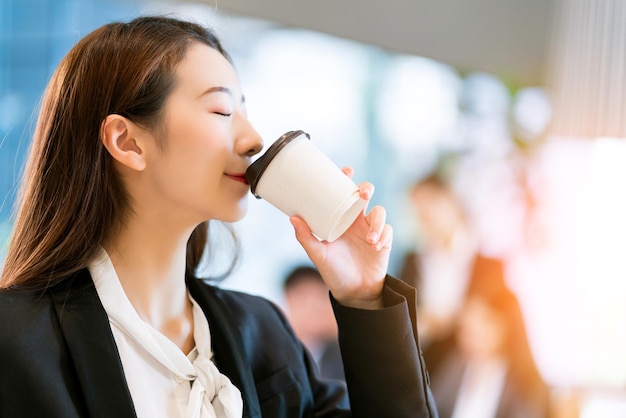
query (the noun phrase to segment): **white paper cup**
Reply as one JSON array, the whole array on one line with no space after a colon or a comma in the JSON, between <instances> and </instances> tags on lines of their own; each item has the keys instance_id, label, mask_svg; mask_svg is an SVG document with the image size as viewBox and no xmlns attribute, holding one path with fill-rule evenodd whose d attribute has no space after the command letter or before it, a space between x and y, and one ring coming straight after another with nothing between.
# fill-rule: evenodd
<instances>
[{"instance_id":1,"label":"white paper cup","mask_svg":"<svg viewBox=\"0 0 626 418\"><path fill-rule=\"evenodd\" d=\"M367 202L360 198L357 185L348 177L325 155L310 141L309 135L299 130L285 133L275 142L248 169L245 176L251 187L252 194L267 201L288 216L300 216L319 239L333 242L346 231L365 207Z\"/></svg>"}]
</instances>

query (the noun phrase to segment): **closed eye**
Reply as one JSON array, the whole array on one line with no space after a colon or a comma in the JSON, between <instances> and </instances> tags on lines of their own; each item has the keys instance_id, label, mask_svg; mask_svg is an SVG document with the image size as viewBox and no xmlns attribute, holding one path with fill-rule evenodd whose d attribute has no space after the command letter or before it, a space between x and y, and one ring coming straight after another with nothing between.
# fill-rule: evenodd
<instances>
[{"instance_id":1,"label":"closed eye","mask_svg":"<svg viewBox=\"0 0 626 418\"><path fill-rule=\"evenodd\" d=\"M212 112L220 116L227 117L233 116L232 115L232 113L222 112Z\"/></svg>"}]
</instances>

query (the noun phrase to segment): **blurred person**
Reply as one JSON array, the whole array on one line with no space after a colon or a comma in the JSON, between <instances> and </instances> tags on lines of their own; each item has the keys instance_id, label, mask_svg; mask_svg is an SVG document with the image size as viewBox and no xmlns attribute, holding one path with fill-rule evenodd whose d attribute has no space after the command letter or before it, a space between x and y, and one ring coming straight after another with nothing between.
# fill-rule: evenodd
<instances>
[{"instance_id":1,"label":"blurred person","mask_svg":"<svg viewBox=\"0 0 626 418\"><path fill-rule=\"evenodd\" d=\"M263 298L221 288L197 277L199 263L218 241L207 241L210 225L239 221L245 214L250 189L243 176L253 156L262 150L262 140L248 120L243 92L233 64L214 33L201 25L164 16L143 16L130 21L106 24L84 37L65 56L51 78L42 101L24 176L13 230L0 282L0 417L40 417L57 418L104 417L174 418L309 417L436 417L418 344L413 289L386 274L393 236L382 205L361 214L342 237L332 242L319 241L300 217L290 217L296 237L328 286L339 331L347 385L321 380L304 347L277 306ZM374 186L365 182L359 185L359 197L370 201Z\"/></svg>"},{"instance_id":2,"label":"blurred person","mask_svg":"<svg viewBox=\"0 0 626 418\"><path fill-rule=\"evenodd\" d=\"M527 336L523 317L517 298L507 287L502 275L474 274L462 306L456 331L457 347L446 355L436 373L431 373L432 388L441 418L546 418L550 416L550 392L536 367Z\"/></svg>"},{"instance_id":3,"label":"blurred person","mask_svg":"<svg viewBox=\"0 0 626 418\"><path fill-rule=\"evenodd\" d=\"M581 415L581 408L582 390L573 388L552 388L550 400L550 418L579 418Z\"/></svg>"},{"instance_id":4,"label":"blurred person","mask_svg":"<svg viewBox=\"0 0 626 418\"><path fill-rule=\"evenodd\" d=\"M296 334L313 356L323 378L345 380L338 340L338 332L329 297L329 290L315 266L301 265L293 268L286 276L283 286L288 319Z\"/></svg>"},{"instance_id":5,"label":"blurred person","mask_svg":"<svg viewBox=\"0 0 626 418\"><path fill-rule=\"evenodd\" d=\"M480 255L477 242L468 216L460 199L442 175L436 172L416 181L407 192L416 217L418 232L415 248L407 251L402 260L400 278L418 289L418 320L420 332L420 338L429 372L435 372L442 357L455 346L454 325L472 273L478 270L497 270L501 268L501 261Z\"/></svg>"}]
</instances>

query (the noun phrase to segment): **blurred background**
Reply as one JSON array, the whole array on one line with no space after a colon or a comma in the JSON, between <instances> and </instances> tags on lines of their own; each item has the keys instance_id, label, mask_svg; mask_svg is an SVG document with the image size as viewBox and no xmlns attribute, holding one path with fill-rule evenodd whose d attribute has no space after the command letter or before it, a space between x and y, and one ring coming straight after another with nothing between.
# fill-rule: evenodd
<instances>
[{"instance_id":1,"label":"blurred background","mask_svg":"<svg viewBox=\"0 0 626 418\"><path fill-rule=\"evenodd\" d=\"M390 274L401 275L406 254L424 249L427 227L414 205L410 189L419 180L434 173L445 180L463 206L476 252L503 261L507 285L519 300L532 352L541 376L561 399L574 399L569 417L626 417L626 73L626 3L620 0L458 0L316 1L270 0L258 2L239 0L175 1L127 0L0 0L0 265L11 230L11 214L39 100L50 75L65 53L82 37L101 24L149 13L168 14L191 19L215 28L232 56L246 94L249 116L268 145L287 130L302 129L337 165L354 167L356 182L368 180L377 186L373 204L384 204L395 235ZM286 217L268 204L251 196L248 217L234 225L242 241L242 262L221 285L265 296L284 306L282 279L293 266L307 262ZM219 276L228 258L227 252L206 268L209 275Z\"/></svg>"}]
</instances>

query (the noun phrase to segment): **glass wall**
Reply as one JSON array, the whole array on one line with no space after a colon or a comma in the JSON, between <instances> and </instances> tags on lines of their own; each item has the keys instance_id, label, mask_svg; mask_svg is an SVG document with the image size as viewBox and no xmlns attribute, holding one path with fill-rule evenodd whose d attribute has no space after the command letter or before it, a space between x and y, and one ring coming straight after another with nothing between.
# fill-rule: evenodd
<instances>
[{"instance_id":1,"label":"glass wall","mask_svg":"<svg viewBox=\"0 0 626 418\"><path fill-rule=\"evenodd\" d=\"M125 19L137 14L142 7L143 1L105 0L1 0L0 5L0 260L5 250L11 226L10 217L24 160L37 111L37 105L48 79L63 56L80 38L96 27L113 19Z\"/></svg>"}]
</instances>

